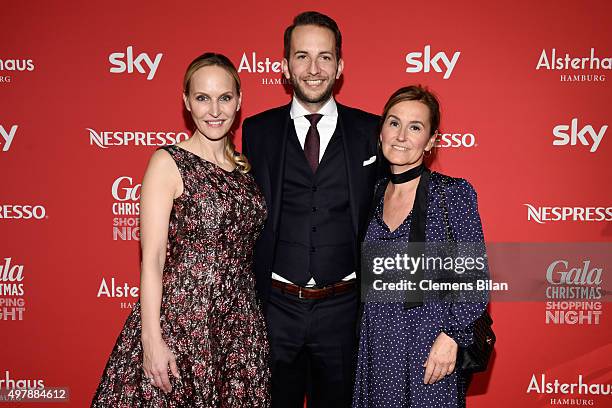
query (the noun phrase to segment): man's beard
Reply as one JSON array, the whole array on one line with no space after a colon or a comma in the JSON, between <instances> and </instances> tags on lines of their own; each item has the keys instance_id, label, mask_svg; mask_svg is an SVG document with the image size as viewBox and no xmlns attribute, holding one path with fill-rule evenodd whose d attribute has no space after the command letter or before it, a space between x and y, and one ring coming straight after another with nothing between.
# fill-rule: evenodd
<instances>
[{"instance_id":1,"label":"man's beard","mask_svg":"<svg viewBox=\"0 0 612 408\"><path fill-rule=\"evenodd\" d=\"M293 88L297 99L307 103L319 103L327 101L332 95L335 82L335 80L333 77L329 82L327 88L318 96L314 97L310 97L303 92L301 88L299 83L299 79L297 79L291 75Z\"/></svg>"}]
</instances>

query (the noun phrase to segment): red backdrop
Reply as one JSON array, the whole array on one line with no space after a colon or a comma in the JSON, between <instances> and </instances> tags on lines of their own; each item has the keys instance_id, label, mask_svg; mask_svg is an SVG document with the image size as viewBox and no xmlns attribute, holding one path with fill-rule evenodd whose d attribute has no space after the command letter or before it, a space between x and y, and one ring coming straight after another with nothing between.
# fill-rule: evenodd
<instances>
[{"instance_id":1,"label":"red backdrop","mask_svg":"<svg viewBox=\"0 0 612 408\"><path fill-rule=\"evenodd\" d=\"M345 104L380 114L387 97L398 87L414 83L426 84L439 95L443 109L442 129L444 137L435 168L450 175L465 177L476 187L486 237L488 242L609 242L612 235L610 181L611 144L609 140L612 4L608 1L475 1L471 2L353 1L262 1L233 3L188 2L3 2L0 14L0 106L0 229L0 330L0 387L15 387L20 380L37 380L47 387L65 387L71 391L69 406L80 407L88 405L108 356L138 291L139 278L137 197L145 166L156 145L186 137L189 127L181 102L181 82L185 68L194 57L208 50L227 54L240 69L244 92L242 118L290 101L275 63L282 59L282 33L295 14L313 8L334 17L343 31L345 68L337 99ZM473 407L554 406L561 400L587 400L595 406L610 406L610 396L594 395L595 387L586 393L547 392L533 387L532 380L567 383L611 384L610 370L612 311L604 301L599 322L562 324L546 320L545 302L494 302L490 307L499 341L490 371L477 377L467 403ZM548 207L569 207L562 217Z\"/></svg>"}]
</instances>

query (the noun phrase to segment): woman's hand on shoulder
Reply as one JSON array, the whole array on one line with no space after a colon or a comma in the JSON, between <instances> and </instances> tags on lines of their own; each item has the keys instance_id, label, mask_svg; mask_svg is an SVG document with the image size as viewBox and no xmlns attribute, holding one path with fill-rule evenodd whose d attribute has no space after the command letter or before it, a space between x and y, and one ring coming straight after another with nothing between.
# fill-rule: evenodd
<instances>
[{"instance_id":1,"label":"woman's hand on shoulder","mask_svg":"<svg viewBox=\"0 0 612 408\"><path fill-rule=\"evenodd\" d=\"M457 343L449 336L445 333L441 332L434 342L431 348L427 359L423 366L425 367L424 384L432 384L449 375L454 371L455 367L458 349Z\"/></svg>"}]
</instances>

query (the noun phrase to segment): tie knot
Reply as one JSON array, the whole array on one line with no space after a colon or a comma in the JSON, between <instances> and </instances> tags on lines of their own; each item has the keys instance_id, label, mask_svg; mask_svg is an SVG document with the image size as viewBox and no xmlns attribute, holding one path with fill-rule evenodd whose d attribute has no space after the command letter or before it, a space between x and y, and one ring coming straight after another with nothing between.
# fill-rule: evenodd
<instances>
[{"instance_id":1,"label":"tie knot","mask_svg":"<svg viewBox=\"0 0 612 408\"><path fill-rule=\"evenodd\" d=\"M310 122L311 126L316 127L316 126L323 116L322 114L308 114L310 115L305 115L305 118Z\"/></svg>"}]
</instances>

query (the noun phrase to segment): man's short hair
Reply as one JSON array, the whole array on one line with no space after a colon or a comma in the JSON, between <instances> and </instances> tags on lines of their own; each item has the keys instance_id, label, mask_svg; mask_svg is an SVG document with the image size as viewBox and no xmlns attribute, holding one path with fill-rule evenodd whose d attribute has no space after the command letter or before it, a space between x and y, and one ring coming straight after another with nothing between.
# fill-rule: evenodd
<instances>
[{"instance_id":1,"label":"man's short hair","mask_svg":"<svg viewBox=\"0 0 612 408\"><path fill-rule=\"evenodd\" d=\"M309 25L313 25L329 29L334 34L335 40L335 48L337 61L341 58L342 36L337 24L333 19L326 15L315 11L309 11L298 14L294 19L292 25L286 28L284 35L284 56L288 61L290 56L291 38L294 29L299 26Z\"/></svg>"}]
</instances>

